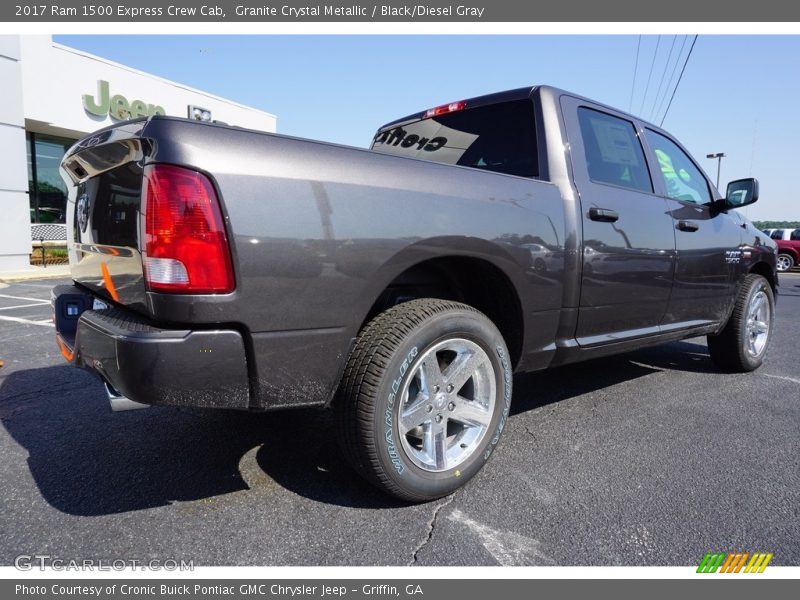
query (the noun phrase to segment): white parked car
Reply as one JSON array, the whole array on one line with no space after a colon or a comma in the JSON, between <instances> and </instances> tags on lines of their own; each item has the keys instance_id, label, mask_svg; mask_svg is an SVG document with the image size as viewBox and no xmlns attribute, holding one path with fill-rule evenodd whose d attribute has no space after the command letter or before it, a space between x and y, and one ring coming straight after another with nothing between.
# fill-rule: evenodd
<instances>
[{"instance_id":1,"label":"white parked car","mask_svg":"<svg viewBox=\"0 0 800 600\"><path fill-rule=\"evenodd\" d=\"M769 229L763 230L765 234L769 235L770 238L774 240L788 240L792 239L792 233L798 230L793 227L788 228L783 228Z\"/></svg>"}]
</instances>

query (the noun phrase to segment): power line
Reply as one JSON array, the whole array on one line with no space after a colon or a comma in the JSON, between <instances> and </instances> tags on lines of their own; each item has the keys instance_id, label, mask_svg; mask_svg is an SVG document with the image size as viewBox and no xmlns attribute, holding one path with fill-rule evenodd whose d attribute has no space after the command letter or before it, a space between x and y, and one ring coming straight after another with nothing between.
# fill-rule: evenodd
<instances>
[{"instance_id":1,"label":"power line","mask_svg":"<svg viewBox=\"0 0 800 600\"><path fill-rule=\"evenodd\" d=\"M659 125L662 126L670 108L676 92L684 74L687 65L698 37L698 35L695 35L677 82L674 89L671 97L664 114Z\"/></svg>"},{"instance_id":2,"label":"power line","mask_svg":"<svg viewBox=\"0 0 800 600\"><path fill-rule=\"evenodd\" d=\"M684 35L680 49L676 57L676 59L666 87L663 95L653 118L653 122L655 122L663 107L669 93L668 91L672 85L679 63L680 64L683 53L688 37Z\"/></svg>"},{"instance_id":3,"label":"power line","mask_svg":"<svg viewBox=\"0 0 800 600\"><path fill-rule=\"evenodd\" d=\"M674 48L677 38L676 34L673 38L667 58L664 67L657 91L654 97L652 108L651 107L650 119L653 119L655 115L654 116L655 107L661 92Z\"/></svg>"},{"instance_id":4,"label":"power line","mask_svg":"<svg viewBox=\"0 0 800 600\"><path fill-rule=\"evenodd\" d=\"M643 111L643 110L649 88L650 83L653 70L660 43L661 35L658 35L657 42L653 56L645 90L641 105L639 111L640 115Z\"/></svg>"},{"instance_id":5,"label":"power line","mask_svg":"<svg viewBox=\"0 0 800 600\"><path fill-rule=\"evenodd\" d=\"M628 112L632 112L632 106L635 86L638 68L640 50L642 35L639 35L637 45L636 56L631 92Z\"/></svg>"}]
</instances>

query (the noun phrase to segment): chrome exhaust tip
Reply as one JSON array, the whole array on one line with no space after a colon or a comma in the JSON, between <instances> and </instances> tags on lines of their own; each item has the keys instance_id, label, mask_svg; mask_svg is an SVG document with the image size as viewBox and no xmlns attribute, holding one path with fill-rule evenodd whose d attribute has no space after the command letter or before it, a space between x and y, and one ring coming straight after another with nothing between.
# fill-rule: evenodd
<instances>
[{"instance_id":1,"label":"chrome exhaust tip","mask_svg":"<svg viewBox=\"0 0 800 600\"><path fill-rule=\"evenodd\" d=\"M140 409L149 408L150 405L133 401L121 395L116 389L106 382L104 384L112 411L117 412Z\"/></svg>"}]
</instances>

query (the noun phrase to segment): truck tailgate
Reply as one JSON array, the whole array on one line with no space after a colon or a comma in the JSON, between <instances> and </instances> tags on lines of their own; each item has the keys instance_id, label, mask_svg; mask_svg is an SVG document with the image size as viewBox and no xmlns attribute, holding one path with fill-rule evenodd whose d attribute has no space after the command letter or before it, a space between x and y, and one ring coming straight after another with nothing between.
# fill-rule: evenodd
<instances>
[{"instance_id":1,"label":"truck tailgate","mask_svg":"<svg viewBox=\"0 0 800 600\"><path fill-rule=\"evenodd\" d=\"M97 132L77 142L67 153L62 163L62 175L70 187L69 200L67 209L70 261L73 280L100 296L143 313L146 309L146 290L143 272L140 237L140 213L143 179L142 163L149 144L139 136L146 121L140 120Z\"/></svg>"}]
</instances>

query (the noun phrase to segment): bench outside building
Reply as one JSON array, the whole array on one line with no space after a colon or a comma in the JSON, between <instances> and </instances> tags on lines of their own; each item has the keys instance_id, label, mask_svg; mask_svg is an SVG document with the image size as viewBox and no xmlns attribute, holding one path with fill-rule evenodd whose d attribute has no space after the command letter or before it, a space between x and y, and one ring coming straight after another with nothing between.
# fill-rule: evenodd
<instances>
[{"instance_id":1,"label":"bench outside building","mask_svg":"<svg viewBox=\"0 0 800 600\"><path fill-rule=\"evenodd\" d=\"M31 224L31 239L32 243L31 264L43 266L68 263L68 256L66 244L67 240L67 228L65 224Z\"/></svg>"}]
</instances>

